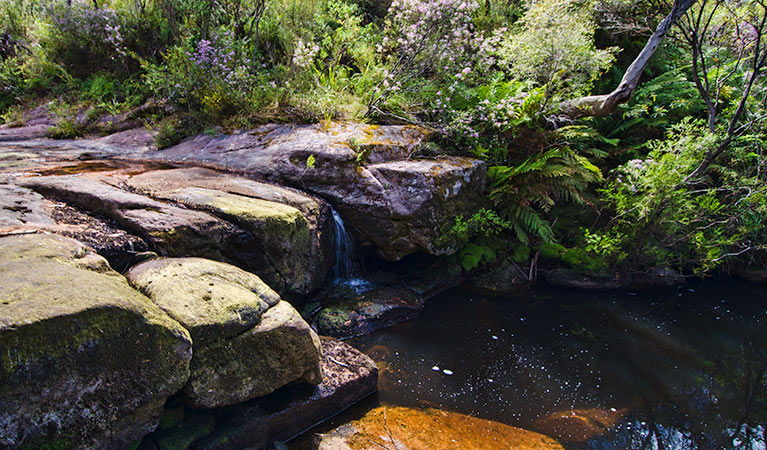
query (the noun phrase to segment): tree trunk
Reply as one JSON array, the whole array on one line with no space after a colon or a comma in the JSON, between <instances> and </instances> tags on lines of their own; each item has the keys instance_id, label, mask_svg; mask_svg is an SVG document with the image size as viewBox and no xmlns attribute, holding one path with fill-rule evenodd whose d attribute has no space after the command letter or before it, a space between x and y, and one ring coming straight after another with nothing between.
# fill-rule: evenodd
<instances>
[{"instance_id":1,"label":"tree trunk","mask_svg":"<svg viewBox=\"0 0 767 450\"><path fill-rule=\"evenodd\" d=\"M566 102L562 107L563 113L571 118L588 117L586 116L604 117L615 111L618 105L629 100L639 83L642 73L667 33L674 24L697 0L675 0L670 13L662 20L641 51L626 71L619 86L610 94L588 96Z\"/></svg>"}]
</instances>

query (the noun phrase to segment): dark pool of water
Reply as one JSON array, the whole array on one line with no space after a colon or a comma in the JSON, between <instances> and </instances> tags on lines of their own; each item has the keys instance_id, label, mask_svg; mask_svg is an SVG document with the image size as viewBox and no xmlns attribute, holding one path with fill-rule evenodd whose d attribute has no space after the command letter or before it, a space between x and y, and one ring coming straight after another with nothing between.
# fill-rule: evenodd
<instances>
[{"instance_id":1,"label":"dark pool of water","mask_svg":"<svg viewBox=\"0 0 767 450\"><path fill-rule=\"evenodd\" d=\"M355 340L351 343L374 357L383 366L377 402L396 405L437 407L529 429L541 428L539 419L554 412L587 409L607 412L626 411L610 430L585 442L563 442L568 449L690 449L739 448L764 449L767 414L767 288L746 283L706 281L680 288L649 292L589 293L543 287L515 298L488 297L463 289L454 289L428 301L421 318ZM364 413L370 402L344 416L350 418Z\"/></svg>"}]
</instances>

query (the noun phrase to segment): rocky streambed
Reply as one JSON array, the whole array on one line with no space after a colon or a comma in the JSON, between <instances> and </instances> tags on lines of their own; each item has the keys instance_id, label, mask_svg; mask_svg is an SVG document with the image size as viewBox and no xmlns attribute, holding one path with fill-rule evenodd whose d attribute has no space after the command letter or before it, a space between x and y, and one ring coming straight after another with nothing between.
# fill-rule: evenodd
<instances>
[{"instance_id":1,"label":"rocky streambed","mask_svg":"<svg viewBox=\"0 0 767 450\"><path fill-rule=\"evenodd\" d=\"M59 142L44 138L46 119L39 117L20 128L0 127L0 352L0 446L14 448L262 448L288 439L376 391L378 369L369 357L341 342L320 336L294 308L321 297L338 264L338 221L342 219L353 238L385 259L396 260L415 252L437 255L451 252L437 243L442 227L456 216L476 210L485 178L484 163L466 158L412 156L426 134L418 128L341 125L333 127L275 125L232 135L204 135L163 151L154 148L152 132L140 127L103 137ZM342 298L356 322L318 328L322 333L345 337L411 318L423 307L423 301L449 273L433 268L403 288L380 287L361 297Z\"/></svg>"}]
</instances>

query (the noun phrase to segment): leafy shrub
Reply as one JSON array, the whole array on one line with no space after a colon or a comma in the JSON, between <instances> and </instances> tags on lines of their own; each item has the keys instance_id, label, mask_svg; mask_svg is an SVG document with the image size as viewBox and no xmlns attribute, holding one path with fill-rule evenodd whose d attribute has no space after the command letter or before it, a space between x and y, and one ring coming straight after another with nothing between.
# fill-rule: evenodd
<instances>
[{"instance_id":1,"label":"leafy shrub","mask_svg":"<svg viewBox=\"0 0 767 450\"><path fill-rule=\"evenodd\" d=\"M9 107L18 101L23 94L26 85L23 71L18 58L5 58L0 61L0 112L4 111Z\"/></svg>"},{"instance_id":2,"label":"leafy shrub","mask_svg":"<svg viewBox=\"0 0 767 450\"><path fill-rule=\"evenodd\" d=\"M513 78L523 80L534 80L539 85L545 87L546 97L579 95L588 92L593 81L609 68L613 61L616 48L596 49L593 40L595 26L590 5L574 0L536 0L531 3L522 20L522 32L512 33L500 41L498 56L501 65Z\"/></svg>"},{"instance_id":3,"label":"leafy shrub","mask_svg":"<svg viewBox=\"0 0 767 450\"><path fill-rule=\"evenodd\" d=\"M68 6L62 2L57 2L48 11L48 26L40 38L40 44L50 58L65 67L67 71L78 77L83 78L99 70L116 70L122 65L126 56L119 19L114 10L106 8L96 9L85 3L75 2Z\"/></svg>"},{"instance_id":4,"label":"leafy shrub","mask_svg":"<svg viewBox=\"0 0 767 450\"><path fill-rule=\"evenodd\" d=\"M699 164L707 150L717 143L718 136L707 132L703 121L684 120L671 128L666 139L652 142L647 158L631 160L613 170L610 181L601 192L602 196L614 210L612 225L600 233L610 235L610 246L620 248L634 264L654 265L659 264L670 265L705 274L736 258L763 258L767 243L765 223L760 218L767 210L764 200L767 188L761 167L765 164L764 155L753 150L760 147L761 138L742 139L729 154L729 159L743 162L732 167L715 165L711 168L714 178L704 185L690 186L683 183L684 178Z\"/></svg>"},{"instance_id":5,"label":"leafy shrub","mask_svg":"<svg viewBox=\"0 0 767 450\"><path fill-rule=\"evenodd\" d=\"M189 135L189 128L185 126L178 118L169 118L168 119L162 120L157 128L157 133L155 140L158 149L163 149L178 144Z\"/></svg>"},{"instance_id":6,"label":"leafy shrub","mask_svg":"<svg viewBox=\"0 0 767 450\"><path fill-rule=\"evenodd\" d=\"M202 39L196 42L170 48L164 55L163 64L144 63L146 81L152 91L161 98L165 98L181 112L200 117L204 121L213 121L220 120L234 113L249 100L248 96L254 80L249 70L250 60L243 54L242 43L234 40L231 32L221 32L213 35L210 40Z\"/></svg>"},{"instance_id":7,"label":"leafy shrub","mask_svg":"<svg viewBox=\"0 0 767 450\"><path fill-rule=\"evenodd\" d=\"M85 133L85 127L73 117L60 118L56 124L47 130L47 136L56 139L72 139L82 137Z\"/></svg>"}]
</instances>

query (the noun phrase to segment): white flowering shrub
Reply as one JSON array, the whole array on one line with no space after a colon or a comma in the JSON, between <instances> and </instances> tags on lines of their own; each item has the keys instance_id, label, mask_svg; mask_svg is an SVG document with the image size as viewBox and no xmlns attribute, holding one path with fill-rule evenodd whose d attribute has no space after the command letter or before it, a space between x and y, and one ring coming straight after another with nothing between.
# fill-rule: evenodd
<instances>
[{"instance_id":1,"label":"white flowering shrub","mask_svg":"<svg viewBox=\"0 0 767 450\"><path fill-rule=\"evenodd\" d=\"M306 69L312 66L313 61L319 50L319 46L311 42L306 43L301 39L299 39L294 50L292 60L292 65L299 69Z\"/></svg>"},{"instance_id":2,"label":"white flowering shrub","mask_svg":"<svg viewBox=\"0 0 767 450\"><path fill-rule=\"evenodd\" d=\"M474 29L472 18L478 7L478 3L473 0L394 0L391 5L385 22L382 41L378 46L378 50L390 66L390 70L386 71L369 104L370 109L374 109L381 105L389 96L404 88L421 77L427 77L438 82L465 82L476 75L481 65L484 35Z\"/></svg>"}]
</instances>

